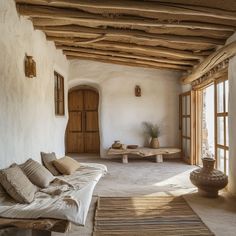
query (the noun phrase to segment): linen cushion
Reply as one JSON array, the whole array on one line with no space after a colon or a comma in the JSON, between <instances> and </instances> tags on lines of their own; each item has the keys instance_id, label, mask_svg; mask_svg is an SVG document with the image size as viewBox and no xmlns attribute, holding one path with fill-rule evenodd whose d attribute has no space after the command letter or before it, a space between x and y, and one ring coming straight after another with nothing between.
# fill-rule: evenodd
<instances>
[{"instance_id":1,"label":"linen cushion","mask_svg":"<svg viewBox=\"0 0 236 236\"><path fill-rule=\"evenodd\" d=\"M41 157L43 165L55 176L61 175L60 174L57 169L53 166L53 161L58 159L56 157L56 156L54 152L50 153L47 153L41 152Z\"/></svg>"},{"instance_id":2,"label":"linen cushion","mask_svg":"<svg viewBox=\"0 0 236 236\"><path fill-rule=\"evenodd\" d=\"M37 191L37 187L30 182L30 181L18 165L14 164L10 167L2 170L0 170L0 182L3 187L10 196L19 203L30 203L34 200L35 192Z\"/></svg>"},{"instance_id":3,"label":"linen cushion","mask_svg":"<svg viewBox=\"0 0 236 236\"><path fill-rule=\"evenodd\" d=\"M73 173L74 172L80 167L80 163L71 158L67 156L64 157L53 161L53 165L56 167L59 172L65 175L68 175Z\"/></svg>"},{"instance_id":4,"label":"linen cushion","mask_svg":"<svg viewBox=\"0 0 236 236\"><path fill-rule=\"evenodd\" d=\"M36 161L32 160L33 159L29 159L24 163L20 165L20 166L26 175L32 183L42 188L44 188L48 186L54 179L54 177L46 168Z\"/></svg>"}]
</instances>

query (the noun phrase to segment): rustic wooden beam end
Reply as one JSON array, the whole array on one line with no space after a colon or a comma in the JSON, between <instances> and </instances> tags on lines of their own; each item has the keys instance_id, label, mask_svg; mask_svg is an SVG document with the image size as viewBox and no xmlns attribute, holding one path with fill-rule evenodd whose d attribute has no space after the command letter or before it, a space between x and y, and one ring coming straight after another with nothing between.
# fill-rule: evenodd
<instances>
[{"instance_id":1,"label":"rustic wooden beam end","mask_svg":"<svg viewBox=\"0 0 236 236\"><path fill-rule=\"evenodd\" d=\"M233 42L229 44L222 47L213 53L209 56L203 61L188 75L180 79L183 84L187 84L192 82L197 79L198 79L205 74L225 60L234 56L235 54L236 56L236 42Z\"/></svg>"}]
</instances>

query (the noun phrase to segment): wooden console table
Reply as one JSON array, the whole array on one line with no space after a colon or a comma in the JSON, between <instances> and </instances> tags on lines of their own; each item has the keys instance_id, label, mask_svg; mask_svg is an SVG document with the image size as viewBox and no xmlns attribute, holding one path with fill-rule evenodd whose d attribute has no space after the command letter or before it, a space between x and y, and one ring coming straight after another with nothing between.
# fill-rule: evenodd
<instances>
[{"instance_id":1,"label":"wooden console table","mask_svg":"<svg viewBox=\"0 0 236 236\"><path fill-rule=\"evenodd\" d=\"M141 147L134 149L115 149L111 148L109 149L107 154L110 155L122 155L122 162L124 163L128 163L128 155L130 154L137 155L142 157L155 156L156 160L156 162L163 162L163 155L166 155L173 154L181 152L181 149L175 148L160 148L156 149Z\"/></svg>"}]
</instances>

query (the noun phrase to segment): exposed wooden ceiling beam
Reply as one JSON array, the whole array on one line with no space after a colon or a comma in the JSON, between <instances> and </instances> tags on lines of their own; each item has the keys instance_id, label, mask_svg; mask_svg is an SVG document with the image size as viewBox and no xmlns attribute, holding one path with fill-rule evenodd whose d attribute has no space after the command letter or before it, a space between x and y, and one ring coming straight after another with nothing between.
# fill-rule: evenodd
<instances>
[{"instance_id":1,"label":"exposed wooden ceiling beam","mask_svg":"<svg viewBox=\"0 0 236 236\"><path fill-rule=\"evenodd\" d=\"M104 28L98 27L100 28L93 27L74 25L49 26L39 25L35 25L35 28L41 30L55 32L55 31L62 32L69 32L73 33L75 32L80 33L103 34L107 33L108 34L114 34L116 35L123 34L131 36L136 35L140 35L153 38L167 35L175 36L193 37L211 39L219 39L223 40L228 38L232 34L232 30L228 31L207 29L202 29L194 28L196 29L186 28L178 28L174 27L172 28L167 26L163 24L163 25L158 28L158 30L152 30L155 32L150 32L150 28L146 29L145 28L140 30L136 29L123 28L118 28L108 27Z\"/></svg>"},{"instance_id":2,"label":"exposed wooden ceiling beam","mask_svg":"<svg viewBox=\"0 0 236 236\"><path fill-rule=\"evenodd\" d=\"M22 3L35 4L58 7L70 8L74 8L92 13L99 14L117 14L132 15L151 18L158 19L168 19L166 18L168 15L170 20L188 20L210 22L220 22L224 21L226 25L227 24L232 25L236 25L236 16L234 11L229 11L201 6L184 5L171 3L167 3L142 1L132 1L128 0L116 1L109 1L105 0L101 1L71 0L55 0L51 1L45 0L17 0L17 2Z\"/></svg>"},{"instance_id":3,"label":"exposed wooden ceiling beam","mask_svg":"<svg viewBox=\"0 0 236 236\"><path fill-rule=\"evenodd\" d=\"M78 38L85 39L84 41L95 41L100 41L105 40L111 42L118 42L135 44L139 45L154 46L159 46L168 48L173 49L201 52L208 50L212 52L216 49L217 45L211 44L197 44L191 43L193 44L183 43L178 43L170 42L163 40L149 40L146 38L140 38L132 37L126 36L128 37L110 36L104 35L102 34L97 36L91 37L90 37L82 32L80 33L72 32L74 33L58 32L54 32L46 30L45 32L47 36L56 37L62 37L67 38L65 37Z\"/></svg>"},{"instance_id":4,"label":"exposed wooden ceiling beam","mask_svg":"<svg viewBox=\"0 0 236 236\"><path fill-rule=\"evenodd\" d=\"M199 52L207 50L215 51L212 49L216 49L216 45L206 45L188 44L165 42L164 40L160 41L156 40L151 41L153 40L148 41L148 39L141 40L141 39L130 38L126 37L120 38L115 36L111 37L107 37L106 35L101 35L91 38L80 34L75 33L69 34L69 38L75 38L79 39L80 44L84 42L85 43L102 41L104 40L115 43L115 42L128 43L147 46L156 46L165 47L171 49L186 50L193 51L195 50ZM46 35L50 37L63 38L68 38L68 34L64 33L48 33L48 31L45 31Z\"/></svg>"},{"instance_id":5,"label":"exposed wooden ceiling beam","mask_svg":"<svg viewBox=\"0 0 236 236\"><path fill-rule=\"evenodd\" d=\"M182 65L193 66L197 64L197 62L196 61L188 60L179 60L169 59L158 57L143 56L131 54L117 52L113 51L109 51L93 49L88 48L74 47L70 46L58 45L56 43L56 47L65 51L77 52L82 53L94 54L101 55L106 55L116 57L120 57L133 59L137 59L147 61L157 62L162 63L171 64Z\"/></svg>"},{"instance_id":6,"label":"exposed wooden ceiling beam","mask_svg":"<svg viewBox=\"0 0 236 236\"><path fill-rule=\"evenodd\" d=\"M120 57L116 57L105 55L107 56L79 52L65 51L63 51L64 54L68 56L72 56L77 58L91 60L102 60L107 62L108 63L118 62L128 64L126 65L132 64L133 66L133 64L145 66L152 68L165 68L177 70L186 71L192 68L190 66L178 65L163 63L153 62L136 59L131 59Z\"/></svg>"},{"instance_id":7,"label":"exposed wooden ceiling beam","mask_svg":"<svg viewBox=\"0 0 236 236\"><path fill-rule=\"evenodd\" d=\"M222 44L224 40L221 35L221 39L218 39L207 37L204 35L200 36L202 37L192 36L181 36L169 34L153 34L144 32L140 30L122 29L115 29L109 28L105 29L97 28L92 28L80 26L72 25L68 25L70 26L62 26L56 27L58 26L50 27L38 27L36 26L37 29L43 30L49 32L59 32L88 34L90 38L91 37L97 36L102 34L106 34L107 37L111 36L130 37L139 37L142 39L148 38L146 39L151 40L166 40L172 42L176 42L180 43L181 42L191 44L191 43L202 44L211 44L220 45Z\"/></svg>"},{"instance_id":8,"label":"exposed wooden ceiling beam","mask_svg":"<svg viewBox=\"0 0 236 236\"><path fill-rule=\"evenodd\" d=\"M190 51L186 51L180 50L170 49L162 47L154 47L137 45L133 44L119 43L114 43L106 41L97 42L89 44L84 45L83 42L81 45L80 40L82 39L76 38L72 38L52 37L48 36L47 39L53 41L57 43L66 45L71 46L75 46L95 48L99 49L108 50L112 50L124 52L135 53L139 53L150 56L165 57L179 59L201 60L203 57L195 54Z\"/></svg>"},{"instance_id":9,"label":"exposed wooden ceiling beam","mask_svg":"<svg viewBox=\"0 0 236 236\"><path fill-rule=\"evenodd\" d=\"M92 27L103 27L105 28L110 27L119 28L140 29L144 31L145 27L147 32L154 33L159 30L160 27L166 27L168 25L160 21L147 20L138 18L115 18L117 19L110 18L106 18L99 15L97 16L92 15L88 17L83 16L84 13L80 14L81 13L76 13L71 16L68 10L66 15L63 9L62 14L57 12L53 13L53 11L49 12L46 10L42 10L44 11L42 14L40 13L33 12L27 8L22 9L22 7L18 7L20 14L31 17L32 21L35 26L52 26L69 25L73 24L74 25L78 25ZM172 27L183 28L182 24L178 27L178 24L167 24ZM232 27L228 28L233 32ZM193 31L194 29L197 27L193 27ZM227 30L227 28L224 29Z\"/></svg>"},{"instance_id":10,"label":"exposed wooden ceiling beam","mask_svg":"<svg viewBox=\"0 0 236 236\"><path fill-rule=\"evenodd\" d=\"M158 2L172 3L186 5L191 5L207 7L222 9L232 11L236 11L236 1L234 0L229 0L225 1L219 0L183 0L158 0ZM155 0L149 0L152 1L157 1Z\"/></svg>"},{"instance_id":11,"label":"exposed wooden ceiling beam","mask_svg":"<svg viewBox=\"0 0 236 236\"><path fill-rule=\"evenodd\" d=\"M104 40L117 42L117 41L129 43L134 43L140 45L159 46L163 46L169 48L174 48L184 50L196 50L196 48L199 50L205 50L214 49L218 45L222 45L225 43L225 39L214 39L203 37L185 36L165 35L161 35L151 34L144 32L136 30L116 29L99 29L84 27L75 26L45 27L36 27L36 28L44 31L48 36L63 37L68 37L66 36L74 37L87 38L91 39L99 37Z\"/></svg>"},{"instance_id":12,"label":"exposed wooden ceiling beam","mask_svg":"<svg viewBox=\"0 0 236 236\"><path fill-rule=\"evenodd\" d=\"M195 80L199 78L205 74L213 68L213 67L222 62L226 59L236 55L236 42L233 42L221 48L220 49L213 53L208 57L201 63L188 75L181 79L181 82L185 84L190 83Z\"/></svg>"},{"instance_id":13,"label":"exposed wooden ceiling beam","mask_svg":"<svg viewBox=\"0 0 236 236\"><path fill-rule=\"evenodd\" d=\"M201 61L219 46L224 45L227 38L235 32L236 28L236 4L232 3L232 9L216 0L219 4L214 6L213 2L209 5L203 1L191 0L122 0L118 1L102 0L16 0L18 12L22 15L28 16L32 21L35 28L44 31L48 40L53 40L58 48L61 48L66 53L68 58L79 58L123 64L135 65L156 68L164 68L188 71L197 63ZM200 67L203 72L206 68ZM185 78L184 81L189 80Z\"/></svg>"},{"instance_id":14,"label":"exposed wooden ceiling beam","mask_svg":"<svg viewBox=\"0 0 236 236\"><path fill-rule=\"evenodd\" d=\"M233 33L236 28L231 26L221 25L220 24L188 22L174 23L161 22L157 20L153 21L142 20L138 19L115 19L117 20L111 19L106 21L106 24L104 24L104 21L99 22L91 20L80 22L73 20L67 20L53 19L45 17L43 18L37 17L33 17L32 19L34 26L43 26L41 27L50 26L57 26L76 25L96 28L97 27L107 29L105 28L112 27L130 29L135 29L144 31L150 33L160 34L164 33L180 35L203 35L205 32L207 36L209 32L210 36L208 37L218 37L218 33L224 37L229 37Z\"/></svg>"},{"instance_id":15,"label":"exposed wooden ceiling beam","mask_svg":"<svg viewBox=\"0 0 236 236\"><path fill-rule=\"evenodd\" d=\"M116 16L110 17L97 14L89 13L79 10L64 8L60 8L43 6L31 5L21 4L17 4L18 11L23 15L26 15L32 17L38 17L45 18L45 17L53 19L57 18L63 20L71 20L82 23L87 22L91 22L101 24L111 24L115 25L117 20L119 20L119 25L123 21L126 25L129 21L131 25L137 24L145 26L145 21L147 21L149 25L155 25L155 21L139 17L135 17L121 16ZM189 17L183 17L186 15L180 15L177 19L173 19L174 13L173 15L169 14L164 14L163 19L159 13L158 16L158 20L170 22L177 22L179 23L183 21L189 21L202 22L218 24L228 25L236 27L236 20L230 20L216 19L214 18L210 20L199 16L195 17L187 16Z\"/></svg>"},{"instance_id":16,"label":"exposed wooden ceiling beam","mask_svg":"<svg viewBox=\"0 0 236 236\"><path fill-rule=\"evenodd\" d=\"M191 51L200 50L207 50L214 49L220 45L224 45L226 40L230 36L226 37L219 34L219 38L217 39L210 38L205 35L208 33L202 34L206 36L204 37L189 36L183 35L161 34L157 34L147 33L140 30L122 29L108 29L92 28L80 26L72 25L65 26L35 26L35 28L44 31L48 36L63 37L68 37L68 34L70 37L91 38L95 38L100 36L104 36L104 40L113 41L118 41L130 43L135 43L141 45L158 46L162 46L170 48L174 48L184 50L193 50Z\"/></svg>"}]
</instances>

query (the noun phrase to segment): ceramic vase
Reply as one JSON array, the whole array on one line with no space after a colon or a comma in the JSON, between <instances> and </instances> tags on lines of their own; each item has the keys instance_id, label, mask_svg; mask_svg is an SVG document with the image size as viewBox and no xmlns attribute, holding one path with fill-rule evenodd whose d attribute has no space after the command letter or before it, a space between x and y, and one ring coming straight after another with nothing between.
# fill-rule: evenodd
<instances>
[{"instance_id":1,"label":"ceramic vase","mask_svg":"<svg viewBox=\"0 0 236 236\"><path fill-rule=\"evenodd\" d=\"M203 164L203 168L200 168L195 170L190 173L190 179L193 184L198 187L198 193L203 196L207 197L211 197L213 198L218 197L218 191L221 189L225 188L228 183L228 177L222 172L218 170L214 169L214 166L215 160L211 158L203 158L202 160Z\"/></svg>"},{"instance_id":2,"label":"ceramic vase","mask_svg":"<svg viewBox=\"0 0 236 236\"><path fill-rule=\"evenodd\" d=\"M150 147L155 149L159 148L159 142L158 138L152 138L150 143Z\"/></svg>"},{"instance_id":3,"label":"ceramic vase","mask_svg":"<svg viewBox=\"0 0 236 236\"><path fill-rule=\"evenodd\" d=\"M112 148L115 149L119 149L123 146L122 145L119 140L115 140L113 144L112 143Z\"/></svg>"}]
</instances>

